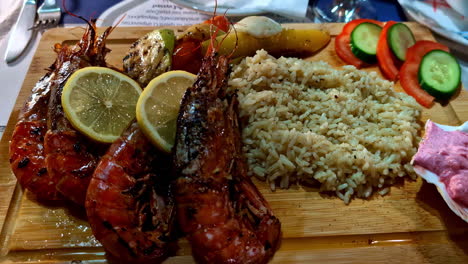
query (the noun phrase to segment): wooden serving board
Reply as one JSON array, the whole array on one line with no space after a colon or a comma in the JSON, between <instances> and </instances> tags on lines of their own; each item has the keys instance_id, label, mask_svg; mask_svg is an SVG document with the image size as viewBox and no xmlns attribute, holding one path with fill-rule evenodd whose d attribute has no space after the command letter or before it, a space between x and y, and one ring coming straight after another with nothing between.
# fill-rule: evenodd
<instances>
[{"instance_id":1,"label":"wooden serving board","mask_svg":"<svg viewBox=\"0 0 468 264\"><path fill-rule=\"evenodd\" d=\"M407 181L391 188L390 194L383 197L375 195L369 200L355 199L347 206L339 198L323 196L316 191L293 185L289 190L278 190L272 193L264 182L255 182L270 204L282 223L283 237L282 246L273 259L272 263L410 263L468 263L468 225L449 210L434 187L419 179L415 181ZM8 159L8 143L20 109L30 93L31 89L55 58L52 48L55 43L72 44L82 37L83 29L79 28L70 29L58 28L46 32L42 38L20 92L0 145L0 256L4 263L67 262L80 260L84 262L106 262L105 253L93 236L83 209L70 203L39 204L31 194L21 189L10 169ZM436 122L449 125L457 125L468 119L468 92L463 88L459 95L447 106L436 105L423 111L422 122L430 118ZM107 44L112 51L107 57L110 64L120 68L122 59L132 42L155 28L116 28L108 39ZM340 66L344 63L335 55L333 38L328 46L308 60L325 60L333 66ZM168 259L166 263L193 263L188 242L181 238L177 256ZM340 32L343 24L292 24L285 26L297 28L318 28L329 31L334 38ZM433 40L433 36L426 28L414 23L408 23L417 39ZM380 71L376 67L365 70ZM397 84L395 89L402 90Z\"/></svg>"}]
</instances>

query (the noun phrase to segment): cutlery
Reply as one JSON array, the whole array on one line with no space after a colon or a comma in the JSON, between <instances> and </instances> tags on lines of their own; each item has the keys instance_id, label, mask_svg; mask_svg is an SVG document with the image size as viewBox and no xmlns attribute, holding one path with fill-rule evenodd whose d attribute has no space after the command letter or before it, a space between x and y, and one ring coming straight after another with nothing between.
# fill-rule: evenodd
<instances>
[{"instance_id":1,"label":"cutlery","mask_svg":"<svg viewBox=\"0 0 468 264\"><path fill-rule=\"evenodd\" d=\"M57 5L55 0L45 0L42 5L38 8L37 15L38 13L38 18L34 27L38 27L42 29L52 27L57 25L58 24L61 17L61 10L59 6Z\"/></svg>"},{"instance_id":2,"label":"cutlery","mask_svg":"<svg viewBox=\"0 0 468 264\"><path fill-rule=\"evenodd\" d=\"M36 15L36 0L24 0L24 2L17 21L13 28L10 36L8 42L6 51L5 60L8 64L14 61L21 55L28 45L30 41L35 30L32 30L34 23Z\"/></svg>"},{"instance_id":3,"label":"cutlery","mask_svg":"<svg viewBox=\"0 0 468 264\"><path fill-rule=\"evenodd\" d=\"M455 32L464 38L468 40L468 31L462 31L458 32Z\"/></svg>"}]
</instances>

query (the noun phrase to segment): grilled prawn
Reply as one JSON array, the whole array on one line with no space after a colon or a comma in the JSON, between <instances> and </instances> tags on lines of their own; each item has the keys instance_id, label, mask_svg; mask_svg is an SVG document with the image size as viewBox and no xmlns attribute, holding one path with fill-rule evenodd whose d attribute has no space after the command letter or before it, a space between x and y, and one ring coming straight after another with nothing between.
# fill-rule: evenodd
<instances>
[{"instance_id":1,"label":"grilled prawn","mask_svg":"<svg viewBox=\"0 0 468 264\"><path fill-rule=\"evenodd\" d=\"M204 58L198 77L193 87L188 89L182 101L177 122L174 163L177 176L175 187L175 195L177 207L177 214L180 227L190 241L194 258L201 263L266 263L279 247L281 238L281 225L264 198L246 174L246 165L241 152L241 143L237 111L238 100L235 94L226 94L228 71L228 58L211 54Z\"/></svg>"},{"instance_id":2,"label":"grilled prawn","mask_svg":"<svg viewBox=\"0 0 468 264\"><path fill-rule=\"evenodd\" d=\"M32 93L28 100L25 104L20 113L18 121L13 132L9 147L9 152L10 164L13 172L21 185L36 195L39 200L57 200L61 198L56 189L56 185L58 179L53 178L48 174L45 162L44 145L43 143L45 134L47 130L47 123L46 119L47 113L47 106L50 94L50 86L55 75L55 64L50 67L48 74L42 77L32 90Z\"/></svg>"},{"instance_id":3,"label":"grilled prawn","mask_svg":"<svg viewBox=\"0 0 468 264\"><path fill-rule=\"evenodd\" d=\"M97 166L88 189L85 205L89 221L95 236L112 256L123 263L149 263L160 262L173 253L175 243L173 238L174 204L170 182L170 171L167 165L171 164L170 159L157 151L141 131L135 120L118 140L112 144L108 152L101 160ZM133 44L124 60L124 69L127 75L132 77L144 87L150 80L168 69L167 63L171 55L159 37L162 31L156 30L139 39Z\"/></svg>"},{"instance_id":4,"label":"grilled prawn","mask_svg":"<svg viewBox=\"0 0 468 264\"><path fill-rule=\"evenodd\" d=\"M87 185L86 175L85 171L92 167L93 159L89 159L89 155L85 153L81 138L70 126L63 114L60 103L61 90L67 79L74 71L80 68L92 65L105 65L104 57L107 52L104 42L111 29L107 29L100 37L96 36L95 26L94 22L90 22L81 40L72 47L56 44L57 59L48 72L35 86L29 99L22 109L11 139L9 152L11 168L21 185L36 195L39 200L56 200L64 197L79 203L83 203Z\"/></svg>"},{"instance_id":5,"label":"grilled prawn","mask_svg":"<svg viewBox=\"0 0 468 264\"><path fill-rule=\"evenodd\" d=\"M102 244L106 250L123 263L137 263L160 262L172 252L174 241L172 233L174 206L169 183L168 170L163 171L169 162L160 154L156 150L140 130L137 123L133 122L120 139L113 143L107 153L98 164L88 189L86 207L89 222L95 236Z\"/></svg>"},{"instance_id":6,"label":"grilled prawn","mask_svg":"<svg viewBox=\"0 0 468 264\"><path fill-rule=\"evenodd\" d=\"M46 157L45 161L48 173L52 178L59 179L56 186L57 190L68 199L80 205L84 205L87 188L93 172L99 158L105 148L93 142L75 130L65 116L61 103L61 97L63 88L68 78L78 69L90 66L106 66L105 60L105 56L108 51L105 46L104 41L113 28L108 28L101 36L97 36L94 22L91 22L88 32L87 45L73 48L63 47L61 53L63 64L65 68L57 71L51 91L48 107L47 120L47 125L48 129L44 139L44 150Z\"/></svg>"}]
</instances>

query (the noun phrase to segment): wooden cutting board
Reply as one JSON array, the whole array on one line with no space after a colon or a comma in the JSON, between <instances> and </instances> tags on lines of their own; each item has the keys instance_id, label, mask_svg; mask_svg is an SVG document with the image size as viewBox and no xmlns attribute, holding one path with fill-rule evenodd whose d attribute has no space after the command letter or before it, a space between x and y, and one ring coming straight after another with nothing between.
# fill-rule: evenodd
<instances>
[{"instance_id":1,"label":"wooden cutting board","mask_svg":"<svg viewBox=\"0 0 468 264\"><path fill-rule=\"evenodd\" d=\"M255 181L282 223L284 240L280 249L273 259L272 263L368 263L468 263L468 225L451 212L433 186L419 179L413 182L407 181L391 188L390 194L383 197L375 195L369 200L354 199L349 205L345 205L339 198L320 195L317 191L293 185L289 190L272 191L262 182ZM8 159L8 143L20 109L30 93L31 89L54 60L53 44L58 43L72 44L82 37L83 29L58 28L46 32L42 38L20 92L0 145L0 256L0 260L8 263L43 262L67 262L80 260L84 262L105 262L105 253L93 236L83 209L68 203L39 204L31 194L21 189L10 169ZM464 89L451 104L444 107L437 105L423 112L422 122L430 118L436 122L449 125L457 125L468 119L468 92ZM112 51L107 57L110 64L120 68L122 59L132 42L154 28L122 28L115 29L108 39L107 44ZM308 60L325 60L333 66L340 66L344 63L335 55L333 38L329 45ZM166 263L194 263L186 239L180 239L177 256L168 259ZM296 28L318 28L329 31L333 37L340 33L343 24L292 24L285 26ZM434 38L426 28L414 23L408 23L418 40ZM376 67L365 70L380 71ZM396 89L401 89L397 84Z\"/></svg>"}]
</instances>

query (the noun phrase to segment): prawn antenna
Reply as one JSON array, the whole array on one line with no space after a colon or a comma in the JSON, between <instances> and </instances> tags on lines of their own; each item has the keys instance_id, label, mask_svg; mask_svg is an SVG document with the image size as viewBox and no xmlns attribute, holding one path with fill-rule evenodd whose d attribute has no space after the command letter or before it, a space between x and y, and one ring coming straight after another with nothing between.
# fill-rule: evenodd
<instances>
[{"instance_id":1,"label":"prawn antenna","mask_svg":"<svg viewBox=\"0 0 468 264\"><path fill-rule=\"evenodd\" d=\"M235 52L238 48L238 40L239 42L237 31L232 22L230 22L232 30L234 30L234 33L236 37L235 45L233 49L227 57L229 59L233 56ZM221 42L227 37L225 36Z\"/></svg>"},{"instance_id":2,"label":"prawn antenna","mask_svg":"<svg viewBox=\"0 0 468 264\"><path fill-rule=\"evenodd\" d=\"M217 9L218 3L217 5L217 0L215 0L215 4L213 12L213 16L211 18L211 23L212 21L211 25L215 24L214 23L214 18L216 17Z\"/></svg>"},{"instance_id":3,"label":"prawn antenna","mask_svg":"<svg viewBox=\"0 0 468 264\"><path fill-rule=\"evenodd\" d=\"M196 47L190 50L183 53L178 54L176 50L175 53L176 53L180 56L186 56L196 51L201 48L201 44L198 44Z\"/></svg>"},{"instance_id":4,"label":"prawn antenna","mask_svg":"<svg viewBox=\"0 0 468 264\"><path fill-rule=\"evenodd\" d=\"M90 21L81 16L79 16L69 11L66 7L65 0L62 0L62 4L63 8L67 14L71 15L72 16L80 19L86 22L90 27L94 32L95 30L93 26L90 22Z\"/></svg>"},{"instance_id":5,"label":"prawn antenna","mask_svg":"<svg viewBox=\"0 0 468 264\"><path fill-rule=\"evenodd\" d=\"M209 55L209 53L213 53L214 50L213 50L215 46L214 45L217 33L217 29L215 33L215 31L213 27L214 21L214 17L216 14L217 5L217 1L215 1L215 5L213 17L211 18L210 29L210 45L207 51L207 54L204 55Z\"/></svg>"},{"instance_id":6,"label":"prawn antenna","mask_svg":"<svg viewBox=\"0 0 468 264\"><path fill-rule=\"evenodd\" d=\"M205 56L209 55L210 53L212 54L218 49L215 49L215 45L216 37L219 31L219 29L217 26L215 31L213 28L214 22L215 22L214 18L216 17L217 7L218 5L217 0L215 0L215 4L212 17L211 16L210 31L210 45L206 52Z\"/></svg>"},{"instance_id":7,"label":"prawn antenna","mask_svg":"<svg viewBox=\"0 0 468 264\"><path fill-rule=\"evenodd\" d=\"M222 44L230 33L231 33L231 30L234 30L234 33L236 37L236 40L235 45L233 49L227 57L229 59L233 56L238 47L238 37L236 28L234 27L234 23L230 21L227 19L229 23L231 26L228 30L224 36L218 44L216 48L216 50L219 50ZM223 16L226 17L227 11L230 9L228 8L227 8L224 13Z\"/></svg>"},{"instance_id":8,"label":"prawn antenna","mask_svg":"<svg viewBox=\"0 0 468 264\"><path fill-rule=\"evenodd\" d=\"M119 25L120 25L127 15L126 13L122 15L122 16L117 22L114 26L112 26L109 32L109 34Z\"/></svg>"}]
</instances>

